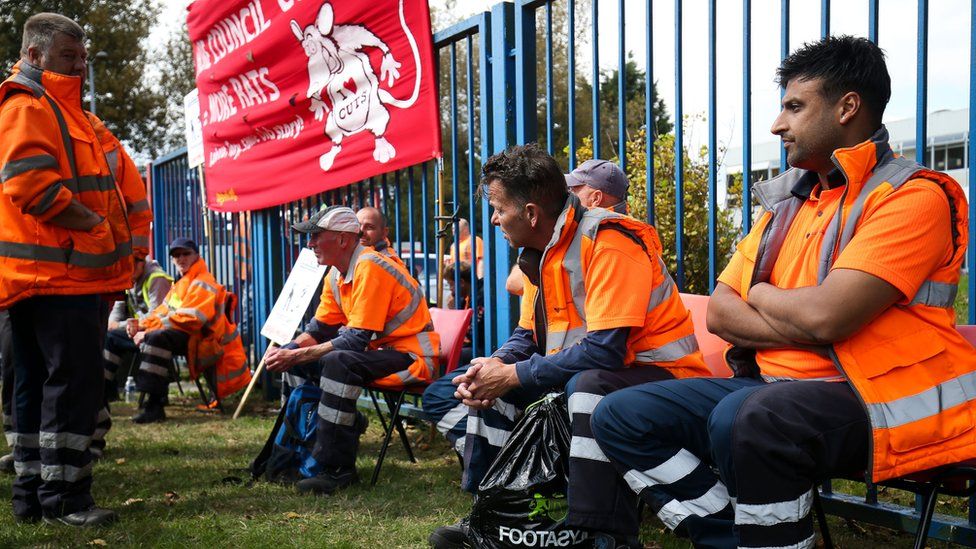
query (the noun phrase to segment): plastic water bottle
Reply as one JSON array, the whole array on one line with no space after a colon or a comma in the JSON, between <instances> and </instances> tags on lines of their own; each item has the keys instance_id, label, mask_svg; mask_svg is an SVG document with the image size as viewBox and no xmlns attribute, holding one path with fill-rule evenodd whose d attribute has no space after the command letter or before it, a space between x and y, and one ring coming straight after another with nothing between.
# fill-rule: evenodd
<instances>
[{"instance_id":1,"label":"plastic water bottle","mask_svg":"<svg viewBox=\"0 0 976 549\"><path fill-rule=\"evenodd\" d=\"M124 390L125 394L125 402L128 403L135 401L136 388L136 384L133 376L128 376L126 381Z\"/></svg>"}]
</instances>

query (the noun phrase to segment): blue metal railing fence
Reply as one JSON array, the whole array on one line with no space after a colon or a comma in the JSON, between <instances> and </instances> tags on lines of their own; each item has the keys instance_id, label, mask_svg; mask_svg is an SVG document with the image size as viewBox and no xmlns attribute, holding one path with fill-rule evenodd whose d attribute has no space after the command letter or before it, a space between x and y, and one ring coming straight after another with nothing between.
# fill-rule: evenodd
<instances>
[{"instance_id":1,"label":"blue metal railing fence","mask_svg":"<svg viewBox=\"0 0 976 549\"><path fill-rule=\"evenodd\" d=\"M445 151L441 159L355 183L273 208L237 214L221 214L205 210L199 172L187 169L185 150L156 159L152 169L155 254L165 258L165 245L176 236L193 235L220 281L241 296L238 313L253 362L263 354L267 343L257 335L304 241L290 232L289 225L326 204L379 207L388 221L391 242L422 286L430 302L444 307L452 296L447 287L461 287L459 270L449 282L443 278L443 259L461 256L457 235L460 218L468 219L472 235L484 240L483 277L472 264L470 304L484 309L471 320L475 356L492 351L507 337L517 317L517 301L503 289L515 255L490 221L490 208L480 195L478 173L485 158L513 144L540 141L568 172L576 166L578 153L589 139L593 157L614 157L627 170L626 145L635 131L645 129L644 159L655 156L655 45L652 17L658 17L670 0L645 0L645 21L632 17L639 4L616 1L616 20L606 14L612 0L519 0L500 4L433 34ZM686 202L690 156L683 129L686 40L700 40L683 34L684 2L673 0L674 79L673 120L674 182L656 181L655 162L648 160L643 173L646 219L651 223L673 216L674 240L663 244L675 250L675 279L684 290L689 256L707 248L708 290L732 250L720 244L718 215L726 207L718 201L721 158L717 132L717 98L728 86L718 86L717 32L719 19L717 0L707 0L708 85L707 196L707 237L692 249L686 234L694 204ZM753 140L753 1L743 0L741 15L742 49L742 174L740 230L744 235L752 226ZM845 515L910 530L914 519L910 509L884 510L872 488L865 499L830 492L825 490L826 506ZM917 0L916 143L927 143L929 2ZM932 526L932 536L976 546L976 525L971 515L968 520L941 517ZM629 102L630 50L645 52L643 104ZM790 53L791 2L780 0L779 57ZM867 38L878 41L881 6L879 0L867 0ZM602 63L599 31L617 33L615 63ZM976 158L976 145L969 137L976 126L976 94L970 92L966 158ZM819 36L830 34L831 1L820 0ZM970 35L970 86L976 81L976 35ZM644 24L642 43L628 43L626 29ZM976 240L976 204L969 209L970 241ZM662 189L674 193L674 201L660 211ZM969 170L966 185L971 197L976 188L976 174ZM966 304L976 301L976 284L968 284ZM918 161L928 161L925 147L915 147ZM976 323L976 307L967 306L968 323ZM969 246L968 265L976 264L976 246ZM615 72L618 85L602 87ZM272 395L271 379L265 379L266 395ZM781 152L778 165L786 169L785 153ZM971 27L976 0L971 0ZM616 93L616 102L601 96Z\"/></svg>"}]
</instances>

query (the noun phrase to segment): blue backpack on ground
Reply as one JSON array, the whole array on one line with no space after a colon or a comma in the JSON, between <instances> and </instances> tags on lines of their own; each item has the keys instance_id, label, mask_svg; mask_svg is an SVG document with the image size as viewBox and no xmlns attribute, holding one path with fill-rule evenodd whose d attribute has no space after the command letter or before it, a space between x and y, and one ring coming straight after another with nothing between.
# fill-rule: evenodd
<instances>
[{"instance_id":1,"label":"blue backpack on ground","mask_svg":"<svg viewBox=\"0 0 976 549\"><path fill-rule=\"evenodd\" d=\"M306 383L293 389L286 404L281 410L269 437L261 451L251 464L251 473L254 480L263 477L270 481L279 482L294 482L303 478L310 478L322 471L322 466L312 457L312 450L316 442L317 426L317 411L322 392L317 385Z\"/></svg>"}]
</instances>

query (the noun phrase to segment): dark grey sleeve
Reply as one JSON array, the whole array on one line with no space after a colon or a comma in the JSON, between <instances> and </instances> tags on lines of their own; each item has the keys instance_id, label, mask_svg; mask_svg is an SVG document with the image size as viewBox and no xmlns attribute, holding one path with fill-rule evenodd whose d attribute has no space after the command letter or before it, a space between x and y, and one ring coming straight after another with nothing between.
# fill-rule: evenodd
<instances>
[{"instance_id":1,"label":"dark grey sleeve","mask_svg":"<svg viewBox=\"0 0 976 549\"><path fill-rule=\"evenodd\" d=\"M160 305L170 290L171 286L171 282L166 277L157 277L151 281L148 292L149 302L147 305L150 312Z\"/></svg>"},{"instance_id":2,"label":"dark grey sleeve","mask_svg":"<svg viewBox=\"0 0 976 549\"><path fill-rule=\"evenodd\" d=\"M115 301L109 317L109 323L124 323L128 316L127 306L125 301Z\"/></svg>"}]
</instances>

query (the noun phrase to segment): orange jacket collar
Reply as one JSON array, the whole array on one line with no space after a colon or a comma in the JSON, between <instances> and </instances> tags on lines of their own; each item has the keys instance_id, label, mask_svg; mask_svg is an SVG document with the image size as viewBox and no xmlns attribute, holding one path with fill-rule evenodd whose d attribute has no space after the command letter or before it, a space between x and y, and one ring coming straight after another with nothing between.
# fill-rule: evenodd
<instances>
[{"instance_id":1,"label":"orange jacket collar","mask_svg":"<svg viewBox=\"0 0 976 549\"><path fill-rule=\"evenodd\" d=\"M871 175L875 167L882 158L891 151L888 141L889 135L886 127L882 125L869 139L854 146L835 150L831 157L833 162L849 186L848 197L856 197L861 188Z\"/></svg>"},{"instance_id":2,"label":"orange jacket collar","mask_svg":"<svg viewBox=\"0 0 976 549\"><path fill-rule=\"evenodd\" d=\"M207 267L202 257L194 263L183 277L189 280L195 279L202 274L208 272Z\"/></svg>"},{"instance_id":3,"label":"orange jacket collar","mask_svg":"<svg viewBox=\"0 0 976 549\"><path fill-rule=\"evenodd\" d=\"M577 226L585 211L576 195L569 192L564 207L555 224L552 237L546 247L546 250L553 248L558 245L561 240L566 239L571 239L575 234Z\"/></svg>"},{"instance_id":4,"label":"orange jacket collar","mask_svg":"<svg viewBox=\"0 0 976 549\"><path fill-rule=\"evenodd\" d=\"M41 85L49 95L66 104L76 105L81 109L82 87L82 77L65 75L42 69L22 59L13 68L13 74L20 73L27 78Z\"/></svg>"}]
</instances>

